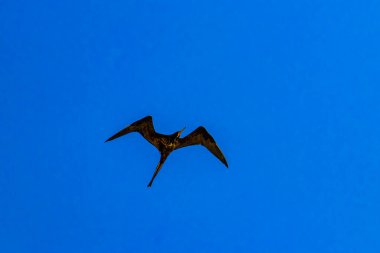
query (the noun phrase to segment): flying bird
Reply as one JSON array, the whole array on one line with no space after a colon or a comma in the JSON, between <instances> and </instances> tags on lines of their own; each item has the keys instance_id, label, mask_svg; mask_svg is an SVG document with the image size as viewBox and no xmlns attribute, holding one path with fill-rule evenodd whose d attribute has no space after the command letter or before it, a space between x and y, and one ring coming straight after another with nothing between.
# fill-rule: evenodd
<instances>
[{"instance_id":1,"label":"flying bird","mask_svg":"<svg viewBox=\"0 0 380 253\"><path fill-rule=\"evenodd\" d=\"M205 147L215 156L228 168L228 164L222 152L211 135L207 131L203 126L199 127L184 138L180 137L185 128L170 135L161 134L156 132L153 125L152 116L147 116L133 123L115 134L105 141L106 142L110 141L125 135L132 132L137 132L141 134L147 141L157 148L161 155L160 160L150 181L147 187L151 187L154 180L157 175L161 169L165 161L171 152L177 149L193 145L201 145Z\"/></svg>"}]
</instances>

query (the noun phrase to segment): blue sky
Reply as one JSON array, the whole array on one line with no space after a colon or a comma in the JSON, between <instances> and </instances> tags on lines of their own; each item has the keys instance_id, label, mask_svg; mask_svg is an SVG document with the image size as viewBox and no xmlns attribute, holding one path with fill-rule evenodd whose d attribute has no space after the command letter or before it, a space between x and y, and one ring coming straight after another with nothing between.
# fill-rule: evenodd
<instances>
[{"instance_id":1,"label":"blue sky","mask_svg":"<svg viewBox=\"0 0 380 253\"><path fill-rule=\"evenodd\" d=\"M0 242L0 252L312 252L380 252L380 187L379 74L380 52L380 1L302 1L298 0L280 1L42 1L1 0L0 5L0 127ZM104 140L125 126L147 115L153 115L156 131L169 134L186 126L185 135L200 125L205 126L218 142L230 165L228 170L203 147L194 147L178 150L169 157L151 189L145 188L159 159L159 153L136 133L106 144Z\"/></svg>"}]
</instances>

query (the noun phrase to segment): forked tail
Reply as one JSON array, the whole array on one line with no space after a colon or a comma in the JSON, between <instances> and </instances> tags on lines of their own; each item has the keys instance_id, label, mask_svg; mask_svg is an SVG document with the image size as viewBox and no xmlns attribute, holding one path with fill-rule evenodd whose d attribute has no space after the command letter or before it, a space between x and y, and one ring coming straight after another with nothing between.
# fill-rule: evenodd
<instances>
[{"instance_id":1,"label":"forked tail","mask_svg":"<svg viewBox=\"0 0 380 253\"><path fill-rule=\"evenodd\" d=\"M165 161L169 154L166 154L162 153L161 156L159 163L157 166L155 171L152 177L152 178L147 186L147 187L151 187L154 180L157 175L161 169L163 164L164 164Z\"/></svg>"}]
</instances>

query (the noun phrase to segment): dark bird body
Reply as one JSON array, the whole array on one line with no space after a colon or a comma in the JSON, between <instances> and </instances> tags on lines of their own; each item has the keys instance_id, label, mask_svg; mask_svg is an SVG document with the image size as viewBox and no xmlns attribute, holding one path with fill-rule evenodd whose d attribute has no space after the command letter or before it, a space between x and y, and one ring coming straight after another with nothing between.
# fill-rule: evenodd
<instances>
[{"instance_id":1,"label":"dark bird body","mask_svg":"<svg viewBox=\"0 0 380 253\"><path fill-rule=\"evenodd\" d=\"M226 159L213 138L207 131L204 127L199 127L191 133L184 138L180 138L181 133L185 130L178 131L170 135L166 135L158 133L154 130L153 122L151 116L147 116L137 121L125 128L120 131L106 140L106 142L110 141L127 134L133 132L137 132L141 134L146 140L156 147L161 154L161 157L151 180L147 186L150 187L161 168L163 164L171 152L177 149L193 145L202 145L208 149L212 153L228 168L228 165Z\"/></svg>"}]
</instances>

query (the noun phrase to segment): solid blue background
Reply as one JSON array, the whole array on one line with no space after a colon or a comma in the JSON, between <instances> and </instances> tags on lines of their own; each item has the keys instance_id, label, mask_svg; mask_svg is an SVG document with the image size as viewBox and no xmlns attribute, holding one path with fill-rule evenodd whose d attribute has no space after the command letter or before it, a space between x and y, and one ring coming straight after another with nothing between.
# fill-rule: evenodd
<instances>
[{"instance_id":1,"label":"solid blue background","mask_svg":"<svg viewBox=\"0 0 380 253\"><path fill-rule=\"evenodd\" d=\"M380 2L376 0L360 1L226 1L42 1L1 0L0 5L0 208L0 252L340 252L380 252L380 158L379 103L380 29ZM185 135L200 125L205 126L214 137L225 154L230 166L228 170L202 146L178 150L170 156L151 188L145 188L159 159L159 152L136 133L106 144L104 140L122 128L147 115L152 115L157 132L170 134L186 126Z\"/></svg>"}]
</instances>

